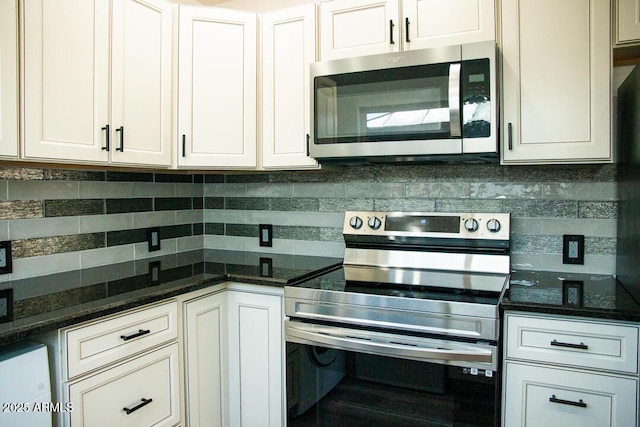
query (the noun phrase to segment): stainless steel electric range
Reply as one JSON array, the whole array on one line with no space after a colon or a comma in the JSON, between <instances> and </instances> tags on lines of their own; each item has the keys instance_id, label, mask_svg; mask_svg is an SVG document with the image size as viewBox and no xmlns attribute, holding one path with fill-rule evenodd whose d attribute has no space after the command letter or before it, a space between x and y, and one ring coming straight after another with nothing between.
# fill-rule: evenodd
<instances>
[{"instance_id":1,"label":"stainless steel electric range","mask_svg":"<svg viewBox=\"0 0 640 427\"><path fill-rule=\"evenodd\" d=\"M343 264L328 272L285 288L285 329L287 345L287 375L288 425L323 426L345 425L354 426L495 426L499 424L500 367L500 327L499 304L509 282L510 264L510 215L502 213L424 213L346 212L343 231L346 246Z\"/></svg>"}]
</instances>

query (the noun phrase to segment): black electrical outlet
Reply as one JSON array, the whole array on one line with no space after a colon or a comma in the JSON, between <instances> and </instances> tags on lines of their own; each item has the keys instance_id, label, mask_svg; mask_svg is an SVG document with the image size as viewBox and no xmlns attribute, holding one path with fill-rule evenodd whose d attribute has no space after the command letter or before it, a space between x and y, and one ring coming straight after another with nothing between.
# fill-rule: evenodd
<instances>
[{"instance_id":1,"label":"black electrical outlet","mask_svg":"<svg viewBox=\"0 0 640 427\"><path fill-rule=\"evenodd\" d=\"M149 263L148 265L149 273L149 281L151 285L156 285L160 284L161 261L157 260L159 261L154 261Z\"/></svg>"},{"instance_id":2,"label":"black electrical outlet","mask_svg":"<svg viewBox=\"0 0 640 427\"><path fill-rule=\"evenodd\" d=\"M563 264L575 264L584 265L584 250L585 240L584 235L563 235Z\"/></svg>"},{"instance_id":3,"label":"black electrical outlet","mask_svg":"<svg viewBox=\"0 0 640 427\"><path fill-rule=\"evenodd\" d=\"M263 247L272 247L273 241L272 243L273 226L270 224L259 224L259 245Z\"/></svg>"},{"instance_id":4,"label":"black electrical outlet","mask_svg":"<svg viewBox=\"0 0 640 427\"><path fill-rule=\"evenodd\" d=\"M13 290L10 288L6 289L0 290L0 323L4 323L9 322L13 320Z\"/></svg>"},{"instance_id":5,"label":"black electrical outlet","mask_svg":"<svg viewBox=\"0 0 640 427\"><path fill-rule=\"evenodd\" d=\"M261 257L259 260L260 266L260 276L263 277L269 277L269 278L273 277L273 259L271 258L265 258Z\"/></svg>"},{"instance_id":6,"label":"black electrical outlet","mask_svg":"<svg viewBox=\"0 0 640 427\"><path fill-rule=\"evenodd\" d=\"M583 290L584 282L580 281L565 280L563 283L563 305L575 307L583 307Z\"/></svg>"},{"instance_id":7,"label":"black electrical outlet","mask_svg":"<svg viewBox=\"0 0 640 427\"><path fill-rule=\"evenodd\" d=\"M154 227L156 228L152 228L148 229L148 252L157 251L161 249L161 243L160 232L158 227Z\"/></svg>"},{"instance_id":8,"label":"black electrical outlet","mask_svg":"<svg viewBox=\"0 0 640 427\"><path fill-rule=\"evenodd\" d=\"M12 260L11 241L0 241L0 274L7 274L12 272Z\"/></svg>"}]
</instances>

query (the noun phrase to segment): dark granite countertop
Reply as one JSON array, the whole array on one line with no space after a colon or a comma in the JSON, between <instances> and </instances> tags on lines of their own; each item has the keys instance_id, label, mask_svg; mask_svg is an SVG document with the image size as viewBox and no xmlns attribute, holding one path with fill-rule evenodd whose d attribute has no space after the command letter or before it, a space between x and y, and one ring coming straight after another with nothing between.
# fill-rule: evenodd
<instances>
[{"instance_id":1,"label":"dark granite countertop","mask_svg":"<svg viewBox=\"0 0 640 427\"><path fill-rule=\"evenodd\" d=\"M228 281L280 287L340 263L342 259L317 257L215 250L200 250L153 258L0 283L0 294L10 289L12 294L12 317L11 321L0 322L0 345L22 340L49 331L158 301Z\"/></svg>"},{"instance_id":2,"label":"dark granite countertop","mask_svg":"<svg viewBox=\"0 0 640 427\"><path fill-rule=\"evenodd\" d=\"M511 282L502 302L502 309L543 313L597 318L628 321L640 321L640 305L614 276L536 271L513 271L511 277Z\"/></svg>"}]
</instances>

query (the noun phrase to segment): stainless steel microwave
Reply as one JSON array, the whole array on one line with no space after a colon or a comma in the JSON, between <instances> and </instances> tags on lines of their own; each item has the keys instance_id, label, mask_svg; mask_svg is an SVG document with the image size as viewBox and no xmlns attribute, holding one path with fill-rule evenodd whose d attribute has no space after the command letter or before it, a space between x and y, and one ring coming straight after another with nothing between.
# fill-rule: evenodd
<instances>
[{"instance_id":1,"label":"stainless steel microwave","mask_svg":"<svg viewBox=\"0 0 640 427\"><path fill-rule=\"evenodd\" d=\"M320 62L311 65L312 92L312 133L309 139L309 155L321 162L363 162L487 160L497 159L498 145L497 128L496 47L495 41Z\"/></svg>"}]
</instances>

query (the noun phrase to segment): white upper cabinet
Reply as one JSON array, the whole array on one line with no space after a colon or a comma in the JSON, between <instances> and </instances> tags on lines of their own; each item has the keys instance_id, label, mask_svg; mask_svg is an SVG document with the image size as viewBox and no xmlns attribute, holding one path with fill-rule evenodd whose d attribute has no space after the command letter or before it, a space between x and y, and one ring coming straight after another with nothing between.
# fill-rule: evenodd
<instances>
[{"instance_id":1,"label":"white upper cabinet","mask_svg":"<svg viewBox=\"0 0 640 427\"><path fill-rule=\"evenodd\" d=\"M640 42L640 0L618 0L615 2L616 6L616 20L617 24L616 31L616 38L615 42L618 44L633 43Z\"/></svg>"},{"instance_id":2,"label":"white upper cabinet","mask_svg":"<svg viewBox=\"0 0 640 427\"><path fill-rule=\"evenodd\" d=\"M564 163L585 163L608 162L612 161L611 134L611 92L610 1L605 0L502 0L502 62L503 92L501 150L503 164Z\"/></svg>"},{"instance_id":3,"label":"white upper cabinet","mask_svg":"<svg viewBox=\"0 0 640 427\"><path fill-rule=\"evenodd\" d=\"M317 167L317 161L307 156L307 136L310 132L310 79L309 68L316 56L316 26L315 5L310 4L281 11L262 14L262 166L267 169L272 168L302 168Z\"/></svg>"},{"instance_id":4,"label":"white upper cabinet","mask_svg":"<svg viewBox=\"0 0 640 427\"><path fill-rule=\"evenodd\" d=\"M403 16L404 36L403 40L405 49L417 49L494 40L496 39L495 18L495 0L403 0L402 4Z\"/></svg>"},{"instance_id":5,"label":"white upper cabinet","mask_svg":"<svg viewBox=\"0 0 640 427\"><path fill-rule=\"evenodd\" d=\"M178 56L178 109L177 150L179 167L221 168L255 168L257 164L256 148L257 76L256 56L257 52L257 16L253 13L215 8L180 5L179 11Z\"/></svg>"},{"instance_id":6,"label":"white upper cabinet","mask_svg":"<svg viewBox=\"0 0 640 427\"><path fill-rule=\"evenodd\" d=\"M320 18L320 48L321 60L328 60L399 51L401 42L399 21L398 0L334 0L321 3L319 8Z\"/></svg>"},{"instance_id":7,"label":"white upper cabinet","mask_svg":"<svg viewBox=\"0 0 640 427\"><path fill-rule=\"evenodd\" d=\"M17 9L16 0L0 0L0 156L18 157L18 74Z\"/></svg>"},{"instance_id":8,"label":"white upper cabinet","mask_svg":"<svg viewBox=\"0 0 640 427\"><path fill-rule=\"evenodd\" d=\"M54 2L39 0L23 0L24 120L24 158L29 159L50 159L80 163L103 163L111 160L115 163L163 166L170 165L171 153L169 149L171 117L171 7L160 0L114 0L112 4L107 0L61 0Z\"/></svg>"},{"instance_id":9,"label":"white upper cabinet","mask_svg":"<svg viewBox=\"0 0 640 427\"><path fill-rule=\"evenodd\" d=\"M495 0L331 0L320 4L320 52L321 60L328 60L366 55L443 46L491 40L495 40Z\"/></svg>"}]
</instances>

